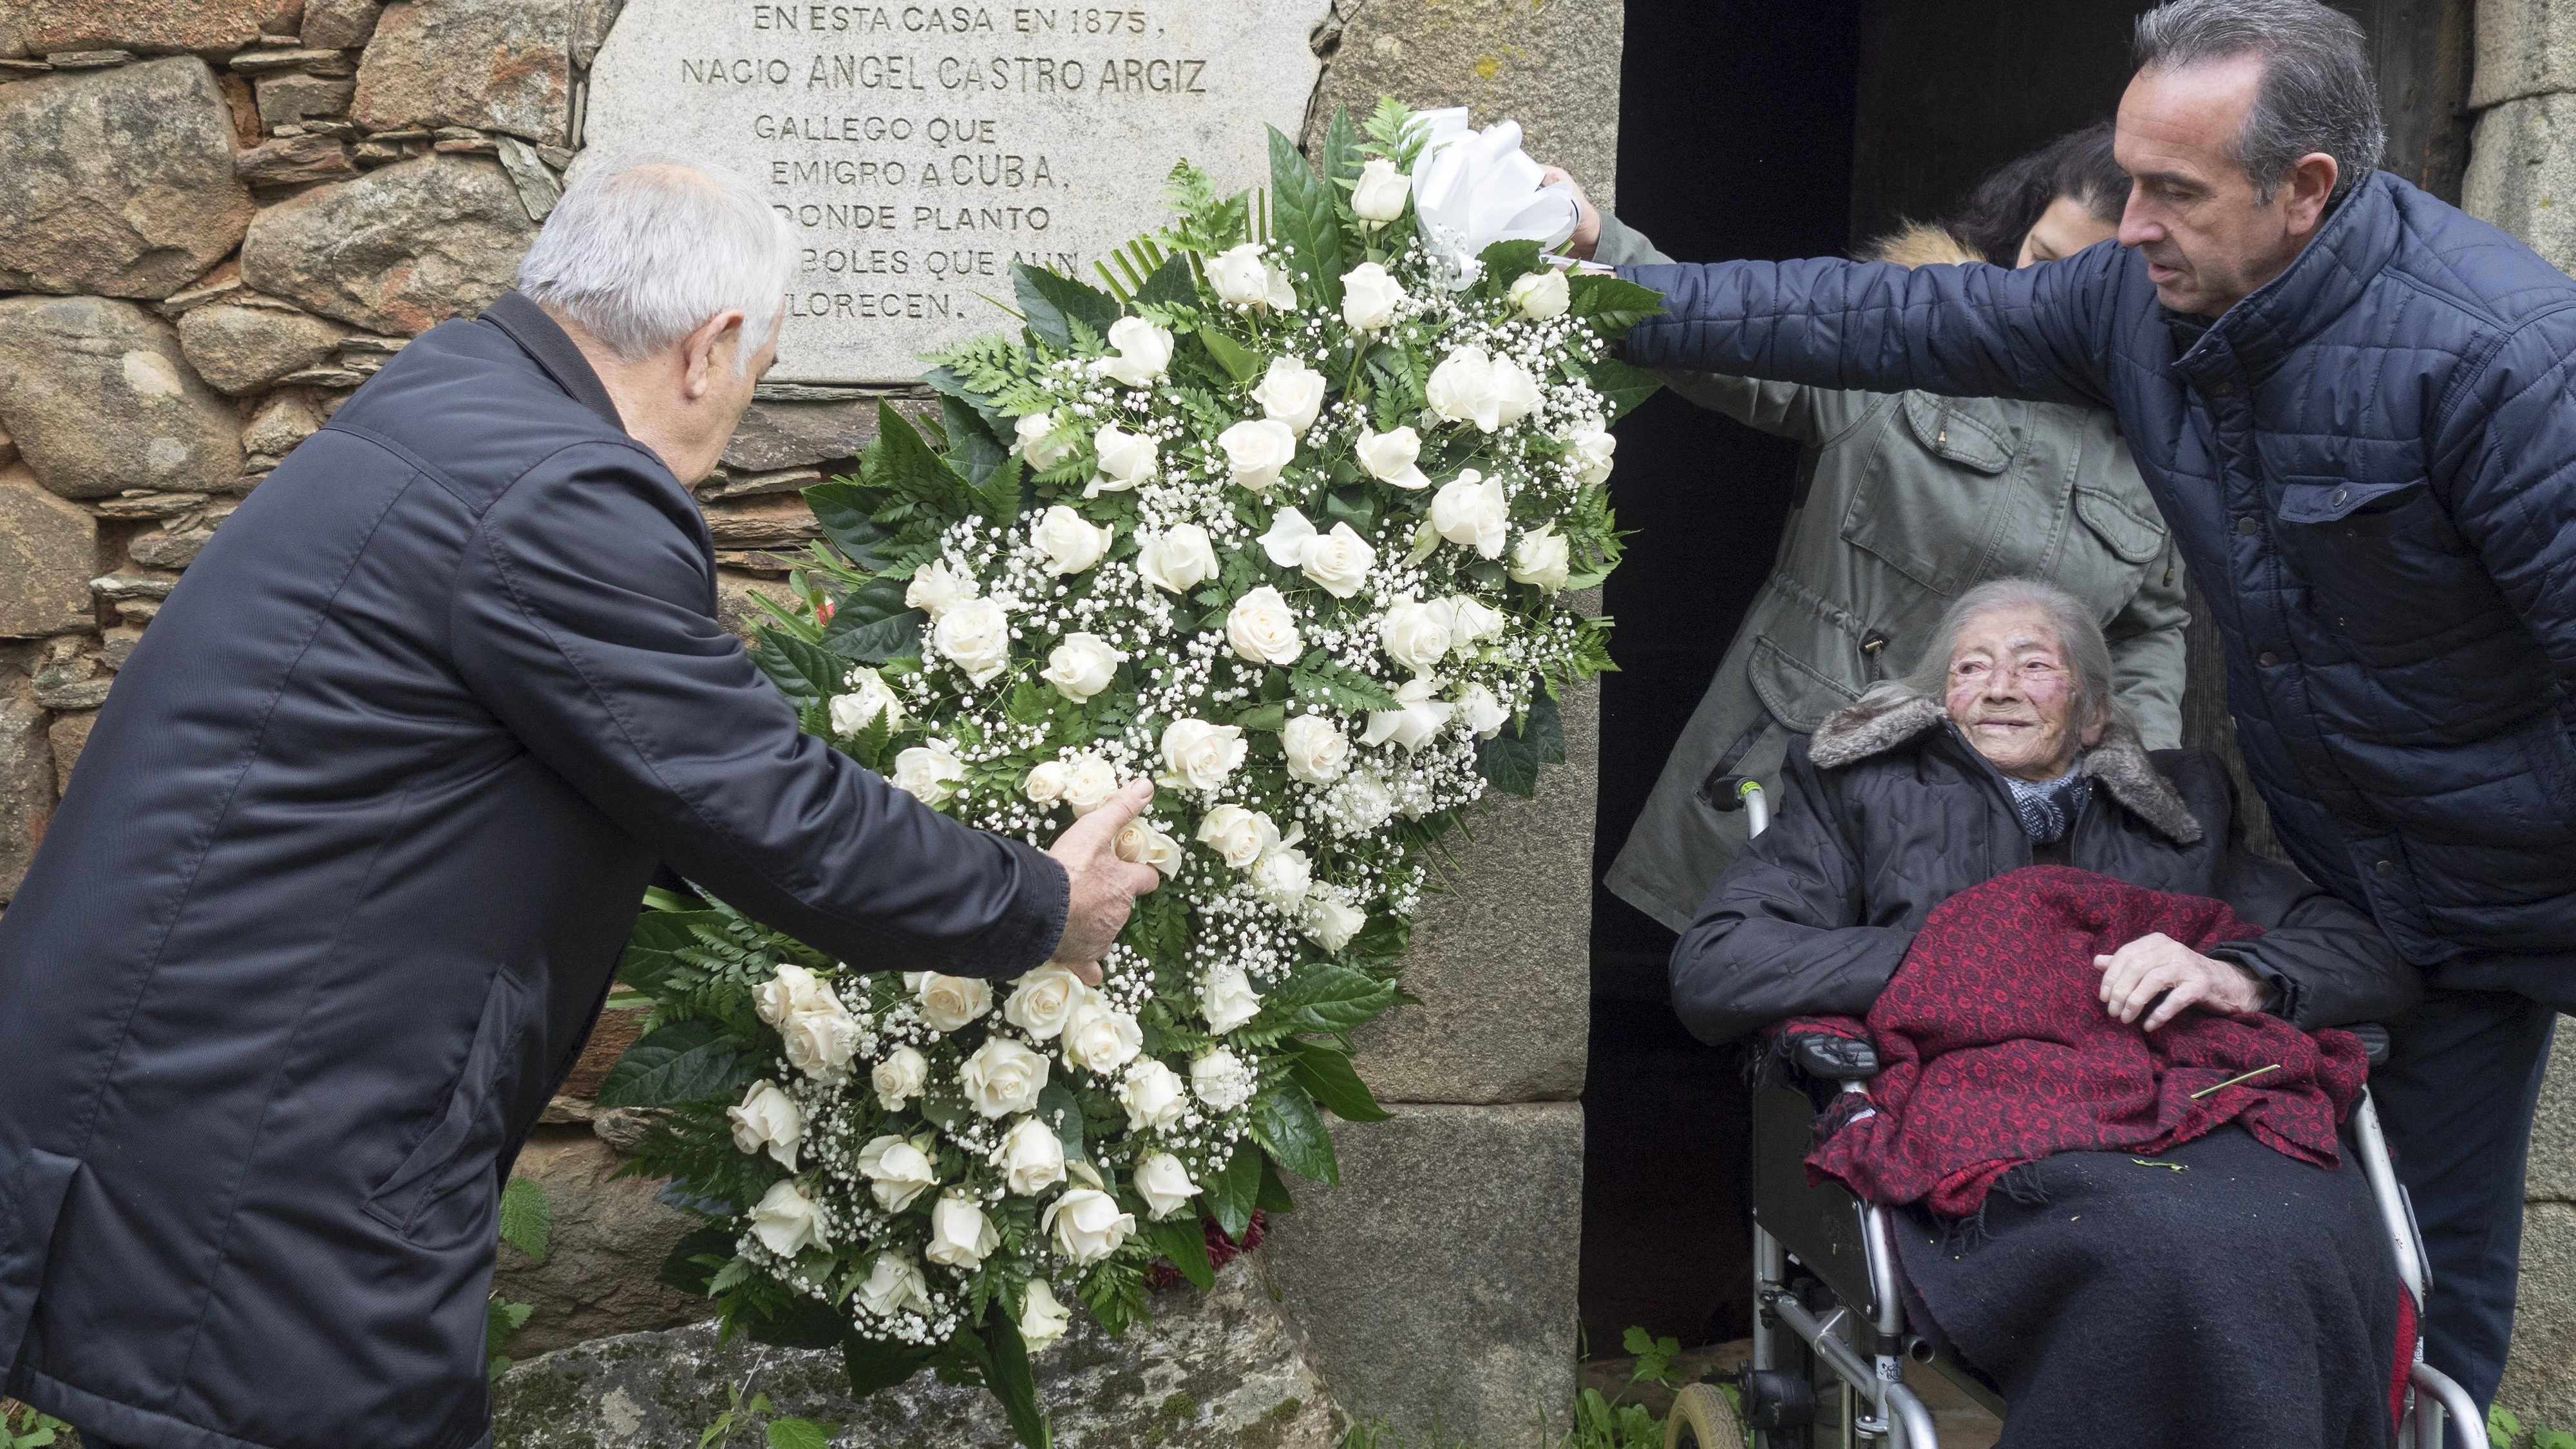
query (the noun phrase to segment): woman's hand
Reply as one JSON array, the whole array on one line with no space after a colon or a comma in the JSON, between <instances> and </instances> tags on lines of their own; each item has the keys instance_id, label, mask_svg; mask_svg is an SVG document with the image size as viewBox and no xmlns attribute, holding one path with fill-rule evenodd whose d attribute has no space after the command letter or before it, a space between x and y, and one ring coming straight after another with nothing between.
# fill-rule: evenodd
<instances>
[{"instance_id":1,"label":"woman's hand","mask_svg":"<svg viewBox=\"0 0 2576 1449\"><path fill-rule=\"evenodd\" d=\"M2241 1015L2264 1009L2271 992L2243 967L2201 955L2162 933L2150 933L2108 955L2096 955L2094 965L2105 972L2098 992L2109 1013L2129 1023L2154 1004L2141 1029L2153 1032L2193 1005L2220 1014ZM2154 1005L2159 994L2165 996L2161 1005Z\"/></svg>"}]
</instances>

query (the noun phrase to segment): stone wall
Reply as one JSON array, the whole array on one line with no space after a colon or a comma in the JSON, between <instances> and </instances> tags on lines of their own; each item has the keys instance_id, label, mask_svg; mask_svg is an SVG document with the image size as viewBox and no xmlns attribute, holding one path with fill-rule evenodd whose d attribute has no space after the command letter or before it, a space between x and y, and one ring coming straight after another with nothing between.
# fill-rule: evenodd
<instances>
[{"instance_id":1,"label":"stone wall","mask_svg":"<svg viewBox=\"0 0 2576 1449\"><path fill-rule=\"evenodd\" d=\"M2476 117L2463 193L2463 208L2520 238L2561 270L2576 276L2576 4L2568 0L2478 0L2475 18L2475 62L2470 101ZM2576 1037L2561 1020L2547 1086L2537 1116L2527 1183L2519 1306L2511 1355L2498 1401L2531 1421L2576 1430Z\"/></svg>"},{"instance_id":2,"label":"stone wall","mask_svg":"<svg viewBox=\"0 0 2576 1449\"><path fill-rule=\"evenodd\" d=\"M18 0L0 17L0 347L0 909L19 883L119 667L204 542L259 481L413 336L449 316L471 315L506 288L579 146L585 76L621 0ZM1349 1406L1413 1434L1434 1421L1488 1449L1538 1445L1543 1417L1562 1427L1573 1392L1582 1133L1596 694L1566 707L1569 759L1534 802L1504 800L1459 853L1459 879L1423 913L1411 983L1421 998L1367 1035L1363 1065L1397 1120L1342 1132L1345 1180L1276 1226L1269 1267ZM1622 10L1618 0L1342 0L1311 42L1328 63L1308 123L1311 138L1337 103L1365 111L1381 92L1523 120L1531 153L1574 169L1608 205L1615 162ZM611 1181L621 1132L576 1094L559 1103L522 1165L553 1189L560 1228L550 1264L503 1263L502 1291L540 1308L514 1353L682 1322L697 1310L648 1281L679 1220L632 1180ZM729 613L817 532L796 490L842 468L872 438L876 391L766 385L699 496L716 537Z\"/></svg>"}]
</instances>

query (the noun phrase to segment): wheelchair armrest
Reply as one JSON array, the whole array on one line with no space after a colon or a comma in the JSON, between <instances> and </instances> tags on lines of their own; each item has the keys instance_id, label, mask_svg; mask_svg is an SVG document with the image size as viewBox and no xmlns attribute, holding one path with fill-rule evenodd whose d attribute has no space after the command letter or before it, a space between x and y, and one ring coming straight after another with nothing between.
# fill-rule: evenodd
<instances>
[{"instance_id":1,"label":"wheelchair armrest","mask_svg":"<svg viewBox=\"0 0 2576 1449\"><path fill-rule=\"evenodd\" d=\"M2390 1036L2386 1028L2376 1023L2362 1023L2345 1028L2360 1040L2364 1047L2368 1064L2374 1068L2385 1065L2389 1059L2391 1050Z\"/></svg>"},{"instance_id":2,"label":"wheelchair armrest","mask_svg":"<svg viewBox=\"0 0 2576 1449\"><path fill-rule=\"evenodd\" d=\"M1865 1040L1819 1032L1803 1032L1789 1038L1790 1058L1802 1072L1815 1079L1838 1082L1864 1081L1877 1075L1881 1065L1873 1044Z\"/></svg>"}]
</instances>

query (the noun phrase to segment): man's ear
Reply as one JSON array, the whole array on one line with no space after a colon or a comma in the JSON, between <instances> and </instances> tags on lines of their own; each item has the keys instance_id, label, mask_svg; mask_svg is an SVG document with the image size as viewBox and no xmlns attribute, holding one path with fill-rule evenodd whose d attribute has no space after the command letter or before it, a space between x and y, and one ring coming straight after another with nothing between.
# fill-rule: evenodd
<instances>
[{"instance_id":1,"label":"man's ear","mask_svg":"<svg viewBox=\"0 0 2576 1449\"><path fill-rule=\"evenodd\" d=\"M2287 201L2287 225L2293 235L2303 237L2310 235L2319 227L2339 175L2339 164L2331 155L2320 152L2302 156L2283 177L2281 190Z\"/></svg>"},{"instance_id":2,"label":"man's ear","mask_svg":"<svg viewBox=\"0 0 2576 1449\"><path fill-rule=\"evenodd\" d=\"M740 310L727 310L709 318L683 340L681 387L684 397L691 402L701 399L713 388L716 369L731 366L735 353L742 343L745 316Z\"/></svg>"}]
</instances>

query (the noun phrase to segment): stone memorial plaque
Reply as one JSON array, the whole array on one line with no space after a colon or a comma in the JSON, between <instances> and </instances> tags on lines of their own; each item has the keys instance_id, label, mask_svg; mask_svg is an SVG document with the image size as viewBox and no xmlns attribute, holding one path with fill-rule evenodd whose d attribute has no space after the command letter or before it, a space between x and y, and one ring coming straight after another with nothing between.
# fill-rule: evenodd
<instances>
[{"instance_id":1,"label":"stone memorial plaque","mask_svg":"<svg viewBox=\"0 0 2576 1449\"><path fill-rule=\"evenodd\" d=\"M584 146L668 151L730 166L769 194L796 234L799 260L773 379L816 383L916 378L921 351L1012 323L985 298L1011 301L1010 264L1020 260L1098 282L1094 262L1165 221L1164 176L1184 156L1207 168L1226 191L1261 183L1267 174L1266 123L1296 136L1321 70L1308 40L1331 0L1122 0L1124 8L1038 4L870 4L769 0L628 0L591 71Z\"/></svg>"}]
</instances>

